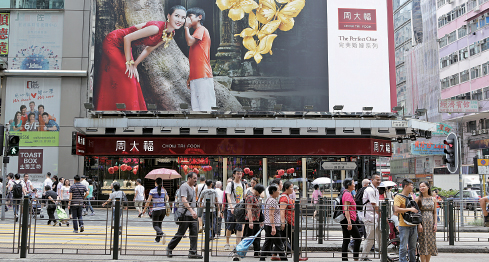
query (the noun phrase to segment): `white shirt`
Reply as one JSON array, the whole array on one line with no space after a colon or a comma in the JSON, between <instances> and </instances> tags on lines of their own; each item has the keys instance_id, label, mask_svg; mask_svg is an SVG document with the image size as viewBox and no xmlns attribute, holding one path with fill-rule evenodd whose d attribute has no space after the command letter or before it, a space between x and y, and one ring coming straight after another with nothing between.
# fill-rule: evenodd
<instances>
[{"instance_id":1,"label":"white shirt","mask_svg":"<svg viewBox=\"0 0 489 262\"><path fill-rule=\"evenodd\" d=\"M86 179L80 182L80 183L86 187L87 191L89 190L89 184Z\"/></svg>"},{"instance_id":2,"label":"white shirt","mask_svg":"<svg viewBox=\"0 0 489 262\"><path fill-rule=\"evenodd\" d=\"M61 190L62 196L61 196L62 198L60 199L64 200L68 200L69 198L69 194L70 186L63 186Z\"/></svg>"},{"instance_id":3,"label":"white shirt","mask_svg":"<svg viewBox=\"0 0 489 262\"><path fill-rule=\"evenodd\" d=\"M221 189L217 188L215 189L217 196L219 205L220 204L222 204L223 200L223 191Z\"/></svg>"},{"instance_id":4,"label":"white shirt","mask_svg":"<svg viewBox=\"0 0 489 262\"><path fill-rule=\"evenodd\" d=\"M46 185L49 185L51 188L52 190L53 183L51 179L50 178L46 178L43 184L43 191Z\"/></svg>"},{"instance_id":5,"label":"white shirt","mask_svg":"<svg viewBox=\"0 0 489 262\"><path fill-rule=\"evenodd\" d=\"M144 187L141 185L139 185L135 187L135 199L133 200L138 201L143 201L144 199Z\"/></svg>"},{"instance_id":6,"label":"white shirt","mask_svg":"<svg viewBox=\"0 0 489 262\"><path fill-rule=\"evenodd\" d=\"M24 181L25 180L18 179L20 180L10 180L8 184L8 190L11 191L12 191L14 183L17 184L20 182L21 186L23 187L23 191L26 191L26 185Z\"/></svg>"},{"instance_id":7,"label":"white shirt","mask_svg":"<svg viewBox=\"0 0 489 262\"><path fill-rule=\"evenodd\" d=\"M364 213L363 221L372 222L378 221L379 217L374 208L372 205L373 202L377 207L379 204L379 190L372 185L370 185L365 189L362 200L365 204L368 201L370 201L366 204L363 205L365 206L363 208L365 212L360 212L363 214Z\"/></svg>"},{"instance_id":8,"label":"white shirt","mask_svg":"<svg viewBox=\"0 0 489 262\"><path fill-rule=\"evenodd\" d=\"M399 226L399 220L398 216L397 216L393 214L391 217L391 219L393 222L396 228L397 227Z\"/></svg>"}]
</instances>

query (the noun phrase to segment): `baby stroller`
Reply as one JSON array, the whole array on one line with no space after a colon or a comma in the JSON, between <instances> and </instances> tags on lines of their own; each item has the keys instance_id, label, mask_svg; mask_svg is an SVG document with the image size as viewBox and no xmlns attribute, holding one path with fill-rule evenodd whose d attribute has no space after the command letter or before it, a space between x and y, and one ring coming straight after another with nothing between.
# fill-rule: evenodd
<instances>
[{"instance_id":1,"label":"baby stroller","mask_svg":"<svg viewBox=\"0 0 489 262\"><path fill-rule=\"evenodd\" d=\"M37 197L37 190L34 190L33 192L29 194L29 197L31 201L32 206L32 210L31 213L34 219L37 215L39 215L40 218L44 218L44 216L42 213L42 207L41 202Z\"/></svg>"},{"instance_id":2,"label":"baby stroller","mask_svg":"<svg viewBox=\"0 0 489 262\"><path fill-rule=\"evenodd\" d=\"M256 235L244 238L235 248L231 253L230 256L231 257L233 258L233 261L239 261L246 256L247 253L251 244L253 243L256 237L258 237L263 229L264 228L261 228Z\"/></svg>"}]
</instances>

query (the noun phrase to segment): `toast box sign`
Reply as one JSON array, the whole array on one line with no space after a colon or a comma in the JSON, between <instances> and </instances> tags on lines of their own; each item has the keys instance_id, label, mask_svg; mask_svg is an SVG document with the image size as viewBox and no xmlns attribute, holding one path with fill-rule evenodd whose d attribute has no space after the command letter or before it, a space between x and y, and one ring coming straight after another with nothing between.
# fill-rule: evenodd
<instances>
[{"instance_id":1,"label":"toast box sign","mask_svg":"<svg viewBox=\"0 0 489 262\"><path fill-rule=\"evenodd\" d=\"M37 174L42 174L43 156L43 149L20 149L19 151L18 168L18 172L20 173Z\"/></svg>"}]
</instances>

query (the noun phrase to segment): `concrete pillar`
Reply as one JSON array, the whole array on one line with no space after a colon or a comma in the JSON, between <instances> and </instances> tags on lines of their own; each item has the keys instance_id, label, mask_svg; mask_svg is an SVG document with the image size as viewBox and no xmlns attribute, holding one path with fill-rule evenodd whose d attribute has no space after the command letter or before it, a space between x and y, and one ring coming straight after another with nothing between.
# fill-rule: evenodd
<instances>
[{"instance_id":1,"label":"concrete pillar","mask_svg":"<svg viewBox=\"0 0 489 262\"><path fill-rule=\"evenodd\" d=\"M262 183L265 187L266 188L268 184L268 183L267 179L268 180L267 163L267 158L262 158L262 165L263 175L263 179Z\"/></svg>"},{"instance_id":2,"label":"concrete pillar","mask_svg":"<svg viewBox=\"0 0 489 262\"><path fill-rule=\"evenodd\" d=\"M228 166L227 168L228 158L222 158L223 164L223 179L222 183L223 181L223 186L222 190L224 191L227 185L227 174Z\"/></svg>"}]
</instances>

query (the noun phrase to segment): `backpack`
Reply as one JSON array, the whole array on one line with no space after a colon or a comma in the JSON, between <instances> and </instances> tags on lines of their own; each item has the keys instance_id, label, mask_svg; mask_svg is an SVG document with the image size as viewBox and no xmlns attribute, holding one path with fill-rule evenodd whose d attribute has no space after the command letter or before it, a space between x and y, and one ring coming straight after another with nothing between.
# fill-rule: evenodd
<instances>
[{"instance_id":1,"label":"backpack","mask_svg":"<svg viewBox=\"0 0 489 262\"><path fill-rule=\"evenodd\" d=\"M363 206L369 202L369 200L368 199L366 203L363 203L363 198L365 190L368 186L367 187L363 187L359 189L355 196L355 200L356 206L357 211L361 211L363 210Z\"/></svg>"},{"instance_id":2,"label":"backpack","mask_svg":"<svg viewBox=\"0 0 489 262\"><path fill-rule=\"evenodd\" d=\"M236 222L240 223L244 223L246 218L246 205L244 200L243 198L234 208L234 216L236 220Z\"/></svg>"},{"instance_id":3,"label":"backpack","mask_svg":"<svg viewBox=\"0 0 489 262\"><path fill-rule=\"evenodd\" d=\"M333 204L334 204L333 220L338 223L340 223L346 218L344 215L342 203L342 199L343 195L346 190L343 190L338 197L336 197Z\"/></svg>"},{"instance_id":4,"label":"backpack","mask_svg":"<svg viewBox=\"0 0 489 262\"><path fill-rule=\"evenodd\" d=\"M405 223L408 225L412 226L421 224L422 220L422 216L419 208L415 200L413 200L410 196L408 197L401 194L397 194L400 196L404 198L405 198L405 204L406 208L410 208L415 207L418 211L418 213L414 213L410 211L406 212L402 215Z\"/></svg>"},{"instance_id":5,"label":"backpack","mask_svg":"<svg viewBox=\"0 0 489 262\"><path fill-rule=\"evenodd\" d=\"M12 188L13 196L15 198L22 198L23 194L23 189L20 181L19 183L13 182L14 184Z\"/></svg>"}]
</instances>

